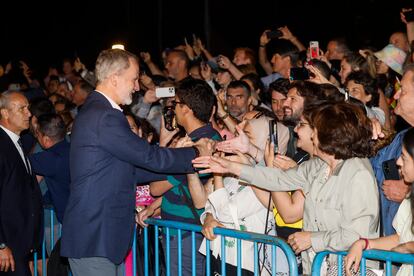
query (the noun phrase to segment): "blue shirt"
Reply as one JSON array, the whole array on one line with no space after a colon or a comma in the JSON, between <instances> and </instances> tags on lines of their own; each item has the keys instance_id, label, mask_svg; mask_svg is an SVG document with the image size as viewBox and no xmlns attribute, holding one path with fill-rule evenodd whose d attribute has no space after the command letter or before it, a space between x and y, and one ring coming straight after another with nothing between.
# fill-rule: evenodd
<instances>
[{"instance_id":1,"label":"blue shirt","mask_svg":"<svg viewBox=\"0 0 414 276\"><path fill-rule=\"evenodd\" d=\"M29 157L31 163L32 169L35 174L44 176L45 182L46 182L52 203L55 209L57 218L60 223L62 223L64 213L70 192L69 188L70 182L69 155L70 145L65 139L48 149L31 155Z\"/></svg>"},{"instance_id":2,"label":"blue shirt","mask_svg":"<svg viewBox=\"0 0 414 276\"><path fill-rule=\"evenodd\" d=\"M402 149L402 141L405 134L407 130L403 130L397 134L393 140L390 144L379 151L376 156L372 157L370 160L372 166L376 177L379 190L380 198L381 222L383 234L385 236L395 234L395 231L392 225L393 220L398 210L400 203L395 202L387 199L384 194L382 188L383 183L384 179L384 174L382 168L382 162L395 158L396 159L401 155Z\"/></svg>"}]
</instances>

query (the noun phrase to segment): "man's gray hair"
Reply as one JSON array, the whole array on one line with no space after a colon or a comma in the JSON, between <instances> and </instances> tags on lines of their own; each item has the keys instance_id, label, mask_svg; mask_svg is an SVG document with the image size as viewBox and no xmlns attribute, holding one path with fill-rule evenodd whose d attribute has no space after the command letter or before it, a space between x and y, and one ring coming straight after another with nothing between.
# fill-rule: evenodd
<instances>
[{"instance_id":1,"label":"man's gray hair","mask_svg":"<svg viewBox=\"0 0 414 276\"><path fill-rule=\"evenodd\" d=\"M0 94L0 110L8 108L10 104L10 99L11 95L16 94L24 95L24 94L18 91L12 90L8 90ZM1 112L0 114L0 120L1 118Z\"/></svg>"},{"instance_id":2,"label":"man's gray hair","mask_svg":"<svg viewBox=\"0 0 414 276\"><path fill-rule=\"evenodd\" d=\"M103 50L99 55L96 62L95 69L95 73L97 80L98 85L109 76L115 73L121 73L121 71L128 69L130 65L129 59L133 59L138 62L137 56L127 51L119 49L110 49L106 50Z\"/></svg>"}]
</instances>

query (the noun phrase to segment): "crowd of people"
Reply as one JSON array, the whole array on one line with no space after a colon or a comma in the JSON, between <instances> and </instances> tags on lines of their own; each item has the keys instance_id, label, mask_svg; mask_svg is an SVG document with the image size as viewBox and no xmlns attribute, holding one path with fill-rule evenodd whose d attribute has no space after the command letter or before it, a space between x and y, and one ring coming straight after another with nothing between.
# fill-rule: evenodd
<instances>
[{"instance_id":1,"label":"crowd of people","mask_svg":"<svg viewBox=\"0 0 414 276\"><path fill-rule=\"evenodd\" d=\"M192 275L193 241L196 247L196 275L204 275L206 255L210 255L212 275L221 275L222 244L213 231L215 226L270 235L284 239L296 254L301 274L310 275L313 258L320 251L350 251L342 265L333 257L326 258L327 275L335 275L339 264L348 275L357 275L363 250L380 249L414 254L413 211L414 197L411 184L414 180L414 61L414 23L400 14L407 31L392 33L382 48L367 47L351 50L343 38L332 38L325 49L308 47L285 26L278 29L276 37L267 29L258 38L258 50L237 47L232 58L210 52L200 39L161 52L162 64L156 64L147 51L136 54L120 49L102 50L97 58L94 70L88 70L79 58L63 61L62 71L51 67L45 79L35 79L25 61L7 63L0 73L0 271L12 275L33 275L33 252L39 252L43 238L43 209L52 206L62 227L62 236L48 255L48 275L67 275L69 267L73 275L133 275L131 248L135 224L147 228L146 219L151 217L202 225L202 231L193 237L187 232L169 231L169 266L173 276L180 270L185 275ZM242 241L242 275L254 275L254 266L259 265L260 275L270 275L275 264L279 275L289 275L287 260L279 248L277 263L272 264L271 247L259 246L259 264L255 264L253 242ZM235 275L237 270L236 240L226 237L224 246L227 275ZM412 266L394 267L399 275L412 275ZM368 262L369 273L378 273L378 263ZM166 248L166 232L159 237L162 247ZM210 252L206 252L205 241L211 240ZM49 225L48 236L55 226ZM181 249L177 240L181 236Z\"/></svg>"}]
</instances>

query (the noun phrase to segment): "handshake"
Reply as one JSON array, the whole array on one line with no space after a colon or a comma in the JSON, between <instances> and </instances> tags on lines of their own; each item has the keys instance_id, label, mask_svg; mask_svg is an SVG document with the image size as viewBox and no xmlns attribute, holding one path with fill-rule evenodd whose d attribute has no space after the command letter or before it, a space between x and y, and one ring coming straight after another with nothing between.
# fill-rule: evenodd
<instances>
[{"instance_id":1,"label":"handshake","mask_svg":"<svg viewBox=\"0 0 414 276\"><path fill-rule=\"evenodd\" d=\"M198 156L212 156L216 151L216 149L217 141L207 138L202 138L196 142L192 145L198 153Z\"/></svg>"}]
</instances>

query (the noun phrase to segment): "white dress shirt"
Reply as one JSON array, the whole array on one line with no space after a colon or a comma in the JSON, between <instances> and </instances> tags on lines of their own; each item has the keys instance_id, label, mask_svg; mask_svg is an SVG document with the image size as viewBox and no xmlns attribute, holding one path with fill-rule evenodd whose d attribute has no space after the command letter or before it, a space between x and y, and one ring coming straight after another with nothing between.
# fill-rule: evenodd
<instances>
[{"instance_id":1,"label":"white dress shirt","mask_svg":"<svg viewBox=\"0 0 414 276\"><path fill-rule=\"evenodd\" d=\"M104 96L109 102L114 109L117 109L121 111L121 112L123 111L120 106L116 103L110 98L102 92L97 90L94 90Z\"/></svg>"},{"instance_id":2,"label":"white dress shirt","mask_svg":"<svg viewBox=\"0 0 414 276\"><path fill-rule=\"evenodd\" d=\"M28 173L30 173L31 169L30 164L28 159L26 159L24 154L23 149L19 144L18 142L20 138L20 136L11 131L4 127L5 126L0 125L1 128L3 129L13 142L20 155Z\"/></svg>"}]
</instances>

